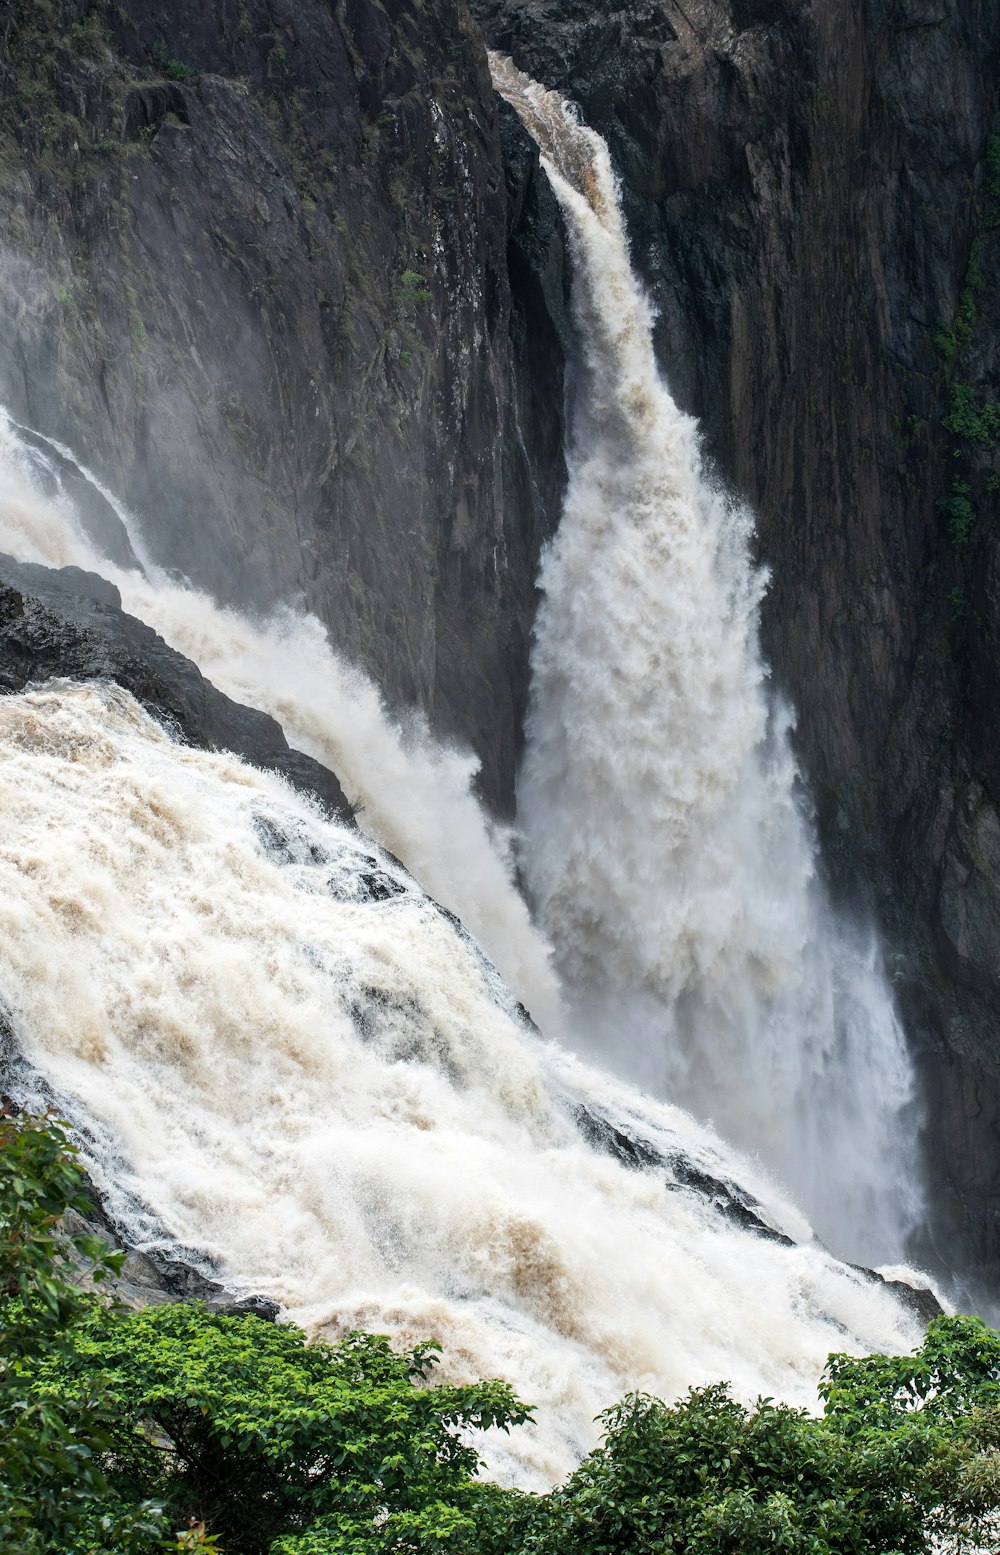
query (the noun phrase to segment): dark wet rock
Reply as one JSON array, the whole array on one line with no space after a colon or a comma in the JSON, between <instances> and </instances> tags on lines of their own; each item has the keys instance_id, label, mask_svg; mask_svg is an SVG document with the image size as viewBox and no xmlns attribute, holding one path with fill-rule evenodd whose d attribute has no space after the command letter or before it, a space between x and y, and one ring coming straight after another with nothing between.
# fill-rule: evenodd
<instances>
[{"instance_id":1,"label":"dark wet rock","mask_svg":"<svg viewBox=\"0 0 1000 1555\"><path fill-rule=\"evenodd\" d=\"M588 1142L611 1155L631 1170L655 1169L664 1173L666 1185L669 1191L687 1190L696 1194L724 1219L754 1234L790 1247L794 1240L770 1223L764 1208L751 1194L730 1178L712 1173L681 1150L663 1151L621 1122L613 1120L589 1104L574 1103L573 1113L576 1124Z\"/></svg>"},{"instance_id":2,"label":"dark wet rock","mask_svg":"<svg viewBox=\"0 0 1000 1555\"><path fill-rule=\"evenodd\" d=\"M419 703L435 728L477 750L490 803L509 815L523 722L537 561L564 489L564 400L572 359L562 226L530 141L490 88L481 37L462 1L324 0L9 0L0 48L0 395L19 420L72 446L140 515L154 555L234 604L303 600L398 704ZM935 1192L918 1258L993 1279L1000 1264L1000 525L996 438L974 416L1000 398L1000 222L994 146L1000 11L984 1L870 0L848 9L812 0L473 0L484 33L546 84L563 90L608 139L621 179L633 253L657 308L656 344L673 393L703 421L708 452L760 513L760 553L772 572L764 634L776 681L799 708L797 737L836 890L881 921L907 1027L922 1064Z\"/></svg>"},{"instance_id":3,"label":"dark wet rock","mask_svg":"<svg viewBox=\"0 0 1000 1555\"><path fill-rule=\"evenodd\" d=\"M280 825L273 815L258 815L254 821L255 830L267 853L281 863L303 866L316 870L323 888L338 900L356 903L376 903L391 900L407 892L407 884L387 873L375 856L360 849L351 848L348 853L334 856L307 834L292 834Z\"/></svg>"},{"instance_id":4,"label":"dark wet rock","mask_svg":"<svg viewBox=\"0 0 1000 1555\"><path fill-rule=\"evenodd\" d=\"M933 1291L925 1287L918 1287L901 1280L894 1280L864 1266L850 1265L853 1269L871 1282L890 1290L905 1307L925 1326L938 1317L944 1315L944 1309Z\"/></svg>"},{"instance_id":5,"label":"dark wet rock","mask_svg":"<svg viewBox=\"0 0 1000 1555\"><path fill-rule=\"evenodd\" d=\"M574 1102L572 1109L575 1122L587 1142L611 1155L630 1170L653 1170L663 1173L667 1191L692 1191L721 1218L748 1232L788 1247L796 1246L795 1241L768 1220L766 1209L749 1192L731 1178L713 1172L681 1150L662 1150L620 1120L613 1120L591 1104ZM847 1265L868 1281L888 1289L924 1326L944 1311L933 1291L889 1278L862 1265Z\"/></svg>"},{"instance_id":6,"label":"dark wet rock","mask_svg":"<svg viewBox=\"0 0 1000 1555\"><path fill-rule=\"evenodd\" d=\"M84 1216L70 1210L61 1221L67 1233L83 1233L96 1238L107 1250L125 1255L120 1273L111 1280L100 1284L100 1290L133 1308L176 1301L205 1303L211 1310L228 1316L248 1312L273 1321L281 1310L276 1303L257 1294L231 1291L206 1255L171 1242L147 1214L140 1216L159 1233L142 1251L133 1244L136 1239L110 1214L93 1179L87 1177L81 1187L90 1204ZM0 1105L16 1116L27 1105L32 1110L67 1117L70 1111L60 1097L24 1058L10 1012L0 1003ZM92 1264L80 1270L86 1284ZM85 1127L81 1132L84 1143L93 1138Z\"/></svg>"},{"instance_id":7,"label":"dark wet rock","mask_svg":"<svg viewBox=\"0 0 1000 1555\"><path fill-rule=\"evenodd\" d=\"M130 1307L137 1308L171 1302L204 1303L211 1311L224 1315L252 1314L273 1321L281 1311L278 1304L263 1296L233 1292L221 1281L204 1272L204 1257L193 1253L186 1260L183 1249L141 1251L129 1245L126 1234L112 1222L91 1185L92 1210L85 1218L72 1211L63 1218L66 1230L72 1233L81 1232L96 1238L107 1250L125 1254L121 1272L109 1281L101 1283L100 1289Z\"/></svg>"},{"instance_id":8,"label":"dark wet rock","mask_svg":"<svg viewBox=\"0 0 1000 1555\"><path fill-rule=\"evenodd\" d=\"M42 489L49 496L63 494L70 499L85 536L101 555L119 567L137 570L141 569L124 524L112 505L90 480L86 479L75 463L45 438L15 423L20 440L37 455L36 474Z\"/></svg>"},{"instance_id":9,"label":"dark wet rock","mask_svg":"<svg viewBox=\"0 0 1000 1555\"><path fill-rule=\"evenodd\" d=\"M216 690L193 663L171 648L145 624L121 611L117 590L101 578L77 568L51 569L0 557L0 691L18 691L53 678L112 681L129 691L160 721L188 743L208 749L231 751L258 767L281 774L296 787L317 797L340 819L349 819L352 812L336 777L312 758L290 748L278 723L264 713L240 705Z\"/></svg>"}]
</instances>

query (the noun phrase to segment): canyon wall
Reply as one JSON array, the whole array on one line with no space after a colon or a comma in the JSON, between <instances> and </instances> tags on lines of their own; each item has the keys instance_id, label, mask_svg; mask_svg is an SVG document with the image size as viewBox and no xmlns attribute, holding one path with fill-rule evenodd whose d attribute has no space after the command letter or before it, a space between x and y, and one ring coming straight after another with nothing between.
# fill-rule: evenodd
<instances>
[{"instance_id":1,"label":"canyon wall","mask_svg":"<svg viewBox=\"0 0 1000 1555\"><path fill-rule=\"evenodd\" d=\"M294 599L321 616L337 645L372 672L395 704L422 707L441 734L458 736L481 756L483 793L500 811L512 804L539 543L556 519L563 475L561 374L536 369L552 328L543 294L529 284L514 305L508 278L508 214L514 258L537 226L537 163L524 143L508 200L497 115L481 37L460 0L430 0L421 6L313 0L190 0L174 5L13 0L1 29L0 396L17 419L74 447L139 516L151 552L227 603L261 609ZM546 235L547 290L558 315L562 294L560 237Z\"/></svg>"}]
</instances>

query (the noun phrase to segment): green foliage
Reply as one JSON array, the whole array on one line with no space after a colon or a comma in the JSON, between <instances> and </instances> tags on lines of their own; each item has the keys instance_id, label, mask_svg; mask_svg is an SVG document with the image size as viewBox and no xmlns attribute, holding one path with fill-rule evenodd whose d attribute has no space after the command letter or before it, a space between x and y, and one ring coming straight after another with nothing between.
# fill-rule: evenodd
<instances>
[{"instance_id":1,"label":"green foliage","mask_svg":"<svg viewBox=\"0 0 1000 1555\"><path fill-rule=\"evenodd\" d=\"M104 1303L76 1283L84 1266L92 1283L117 1272L121 1261L94 1238L60 1232L60 1216L89 1209L81 1170L63 1127L52 1119L1 1115L0 1132L0 1555L148 1555L165 1548L247 1555L307 1555L311 1551L442 1550L467 1543L481 1491L473 1479L479 1459L465 1437L488 1426L506 1428L529 1417L504 1383L464 1387L428 1387L436 1346L396 1355L383 1337L355 1333L338 1346L308 1345L302 1332L253 1317L212 1314L200 1306L166 1305L133 1312ZM167 1527L182 1530L164 1543Z\"/></svg>"},{"instance_id":2,"label":"green foliage","mask_svg":"<svg viewBox=\"0 0 1000 1555\"><path fill-rule=\"evenodd\" d=\"M935 345L943 361L948 379L948 408L942 419L942 426L962 443L994 451L1000 444L1000 403L980 399L975 386L961 371L963 364L968 371L968 354L979 324L977 297L983 287L981 234L975 235L957 311L952 323L936 331ZM955 478L950 496L939 498L936 506L944 513L953 542L960 548L969 541L977 517L970 495L969 482ZM993 135L987 143L985 197L979 215L981 229L988 230L1000 224L1000 135ZM962 589L955 587L950 596L953 617L958 618L968 613ZM954 454L968 463L972 450L957 448Z\"/></svg>"},{"instance_id":3,"label":"green foliage","mask_svg":"<svg viewBox=\"0 0 1000 1555\"><path fill-rule=\"evenodd\" d=\"M96 11L92 11L70 26L66 35L69 42L82 53L98 59L111 47L110 39Z\"/></svg>"},{"instance_id":4,"label":"green foliage","mask_svg":"<svg viewBox=\"0 0 1000 1555\"><path fill-rule=\"evenodd\" d=\"M197 74L196 70L170 55L168 46L164 39L160 39L152 50L153 60L163 76L180 83L189 80Z\"/></svg>"},{"instance_id":5,"label":"green foliage","mask_svg":"<svg viewBox=\"0 0 1000 1555\"><path fill-rule=\"evenodd\" d=\"M923 1548L909 1536L920 1528L922 1509L901 1500L898 1466L890 1444L865 1442L863 1449L850 1450L835 1425L763 1399L749 1412L731 1399L724 1385L694 1390L674 1408L643 1395L632 1395L605 1416L606 1439L562 1489L549 1498L548 1524L537 1524L522 1548L550 1555L655 1555L672 1549L692 1555L737 1555L743 1551L786 1550L808 1555L833 1555Z\"/></svg>"},{"instance_id":6,"label":"green foliage","mask_svg":"<svg viewBox=\"0 0 1000 1555\"><path fill-rule=\"evenodd\" d=\"M820 1389L826 1412L818 1419L763 1398L747 1410L721 1384L694 1390L674 1406L642 1394L630 1395L603 1416L604 1438L565 1485L547 1495L530 1495L479 1482L472 1432L519 1423L530 1415L503 1383L429 1387L436 1346L397 1355L386 1338L356 1333L338 1345L310 1344L295 1328L179 1304L128 1312L79 1287L77 1270L87 1265L90 1281L113 1274L119 1262L92 1239L59 1231L66 1209L86 1210L82 1174L63 1128L49 1118L11 1118L0 1113L0 1555L155 1555L168 1549L219 1555L754 1555L932 1555L1000 1547L1000 1335L973 1318L938 1319L912 1356L831 1356Z\"/></svg>"},{"instance_id":7,"label":"green foliage","mask_svg":"<svg viewBox=\"0 0 1000 1555\"><path fill-rule=\"evenodd\" d=\"M994 134L988 140L986 158L986 209L984 224L989 230L1000 226L1000 134Z\"/></svg>"},{"instance_id":8,"label":"green foliage","mask_svg":"<svg viewBox=\"0 0 1000 1555\"><path fill-rule=\"evenodd\" d=\"M956 380L952 385L949 413L943 418L945 427L959 437L993 449L1000 441L1000 404L989 402L979 405L973 384Z\"/></svg>"},{"instance_id":9,"label":"green foliage","mask_svg":"<svg viewBox=\"0 0 1000 1555\"><path fill-rule=\"evenodd\" d=\"M918 1411L923 1419L954 1426L973 1411L1000 1407L1000 1334L975 1317L938 1318L930 1324L923 1346L908 1356L831 1356L819 1389L828 1415L844 1435L853 1436L865 1431L891 1430L901 1419L909 1419Z\"/></svg>"},{"instance_id":10,"label":"green foliage","mask_svg":"<svg viewBox=\"0 0 1000 1555\"><path fill-rule=\"evenodd\" d=\"M946 362L954 363L972 342L977 320L977 294L984 284L981 269L981 241L976 237L971 249L968 266L956 316L950 325L939 330L935 337L936 347Z\"/></svg>"},{"instance_id":11,"label":"green foliage","mask_svg":"<svg viewBox=\"0 0 1000 1555\"><path fill-rule=\"evenodd\" d=\"M112 1324L102 1312L76 1334L71 1355L62 1351L38 1372L41 1392L72 1404L97 1383L118 1424L103 1461L110 1481L122 1498L156 1497L180 1515L195 1515L242 1555L261 1555L273 1546L283 1554L318 1549L394 1548L387 1536L397 1528L447 1531L469 1523L462 1508L479 1458L457 1433L519 1422L528 1416L503 1383L482 1383L470 1388L427 1387L435 1347L397 1355L384 1337L355 1333L338 1346L307 1344L301 1331L248 1316L219 1316L197 1306L167 1305L122 1315ZM301 1540L316 1523L321 1531Z\"/></svg>"},{"instance_id":12,"label":"green foliage","mask_svg":"<svg viewBox=\"0 0 1000 1555\"><path fill-rule=\"evenodd\" d=\"M947 521L950 535L955 545L961 547L967 543L975 522L975 512L969 499L970 485L956 476L952 484L952 494L947 498L939 499L937 505Z\"/></svg>"},{"instance_id":13,"label":"green foliage","mask_svg":"<svg viewBox=\"0 0 1000 1555\"><path fill-rule=\"evenodd\" d=\"M418 272L408 269L403 272L397 284L397 294L404 307L408 308L429 302L432 297L432 292L427 286L425 277Z\"/></svg>"},{"instance_id":14,"label":"green foliage","mask_svg":"<svg viewBox=\"0 0 1000 1555\"><path fill-rule=\"evenodd\" d=\"M160 1548L164 1527L158 1506L117 1502L99 1465L109 1441L108 1419L97 1389L83 1385L72 1399L41 1396L30 1380L34 1362L42 1353L54 1361L71 1353L74 1335L96 1309L96 1299L79 1287L80 1269L87 1266L91 1282L98 1283L116 1272L121 1260L89 1235L60 1233L59 1220L69 1210L88 1212L83 1175L62 1124L49 1117L13 1116L6 1108L0 1115L0 1555L46 1555L52 1551L123 1555Z\"/></svg>"},{"instance_id":15,"label":"green foliage","mask_svg":"<svg viewBox=\"0 0 1000 1555\"><path fill-rule=\"evenodd\" d=\"M666 1555L748 1555L775 1549L803 1555L913 1555L996 1546L1000 1500L1000 1336L975 1319L957 1318L932 1323L925 1345L911 1356L831 1357L821 1389L827 1407L821 1420L763 1399L750 1411L733 1401L724 1385L695 1390L673 1408L645 1395L632 1395L604 1416L605 1439L561 1490L547 1497L496 1498L480 1515L479 1555Z\"/></svg>"}]
</instances>

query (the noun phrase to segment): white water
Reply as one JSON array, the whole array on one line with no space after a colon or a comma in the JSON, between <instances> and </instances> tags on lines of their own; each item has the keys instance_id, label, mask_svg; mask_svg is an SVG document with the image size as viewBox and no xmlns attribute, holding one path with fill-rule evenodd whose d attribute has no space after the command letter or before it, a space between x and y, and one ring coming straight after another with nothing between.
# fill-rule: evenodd
<instances>
[{"instance_id":1,"label":"white water","mask_svg":"<svg viewBox=\"0 0 1000 1555\"><path fill-rule=\"evenodd\" d=\"M726 1137L759 1154L785 1180L837 1252L862 1260L897 1258L920 1211L912 1067L873 936L837 918L816 879L813 840L799 810L787 715L769 691L758 642L758 616L765 580L748 555L753 517L714 485L701 461L696 424L677 409L655 366L650 308L631 269L608 148L560 98L532 82L501 56L490 56L494 81L538 143L570 232L584 384L576 396L564 516L540 574L544 596L536 624L527 753L517 795L527 883L571 1002L573 1034L613 1068L713 1121Z\"/></svg>"},{"instance_id":2,"label":"white water","mask_svg":"<svg viewBox=\"0 0 1000 1555\"><path fill-rule=\"evenodd\" d=\"M523 900L512 885L509 835L486 817L471 789L478 765L472 756L437 745L414 716L405 730L389 716L373 683L335 654L320 622L311 615L284 608L260 623L217 605L209 596L176 579L152 560L137 522L83 466L76 465L117 511L146 573L124 570L97 553L85 536L56 471L22 441L11 419L0 407L0 549L22 560L56 567L74 565L98 572L119 587L124 608L154 628L170 645L193 660L212 683L238 701L268 712L280 722L291 745L314 757L337 774L363 828L400 859L435 898L455 912L483 944L512 989L550 1035L561 1031L560 999L547 944L533 926ZM59 453L77 463L73 451L53 442Z\"/></svg>"},{"instance_id":3,"label":"white water","mask_svg":"<svg viewBox=\"0 0 1000 1555\"><path fill-rule=\"evenodd\" d=\"M704 1198L673 1184L671 1167L629 1171L582 1140L572 1119L580 1100L633 1134L716 1175L735 1174L764 1199L769 1221L807 1238L802 1218L685 1114L644 1100L546 1047L520 1021L493 970L403 872L282 783L229 757L179 747L119 688L59 682L0 702L0 981L27 1058L92 1135L88 1150L111 1207L139 1244L194 1247L211 1255L230 1284L270 1294L304 1325L332 1335L355 1325L445 1344L445 1377L506 1376L538 1410L538 1424L490 1444L494 1471L536 1485L562 1475L594 1438L593 1415L631 1386L673 1395L690 1383L730 1377L745 1398L762 1390L807 1405L829 1349L909 1346L918 1334L890 1297L811 1246L786 1247L728 1226ZM363 887L374 873L398 893L377 901Z\"/></svg>"}]
</instances>

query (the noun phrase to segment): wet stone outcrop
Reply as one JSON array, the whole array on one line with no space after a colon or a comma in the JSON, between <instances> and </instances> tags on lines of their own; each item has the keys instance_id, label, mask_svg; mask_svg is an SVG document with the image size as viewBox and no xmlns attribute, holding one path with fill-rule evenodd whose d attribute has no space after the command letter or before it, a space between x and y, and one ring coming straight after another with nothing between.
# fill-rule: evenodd
<instances>
[{"instance_id":1,"label":"wet stone outcrop","mask_svg":"<svg viewBox=\"0 0 1000 1555\"><path fill-rule=\"evenodd\" d=\"M54 570L0 556L0 694L19 691L54 678L112 681L131 693L157 720L184 741L205 749L230 751L257 767L280 774L294 786L317 797L338 820L350 820L352 811L335 775L312 758L290 748L278 723L266 714L234 702L211 685L192 662L168 646L151 628L122 611L118 590L101 577L73 567Z\"/></svg>"},{"instance_id":2,"label":"wet stone outcrop","mask_svg":"<svg viewBox=\"0 0 1000 1555\"><path fill-rule=\"evenodd\" d=\"M764 619L767 657L799 712L797 738L835 889L881 922L908 1031L923 1064L932 1178L942 1184L917 1255L994 1280L1000 1257L1000 362L1000 128L995 91L1000 52L1000 11L978 0L864 0L857 4L791 0L473 0L489 42L538 79L568 95L609 142L620 177L634 255L657 308L656 347L672 392L703 421L707 446L726 478L756 506L761 556L772 572Z\"/></svg>"},{"instance_id":3,"label":"wet stone outcrop","mask_svg":"<svg viewBox=\"0 0 1000 1555\"><path fill-rule=\"evenodd\" d=\"M584 1138L593 1146L606 1152L630 1170L651 1170L662 1175L667 1191L691 1194L709 1206L722 1222L787 1247L795 1247L793 1239L772 1222L765 1207L744 1187L724 1173L723 1166L697 1159L680 1148L665 1152L620 1120L616 1121L592 1104L578 1102L573 1105L574 1120ZM944 1312L933 1290L892 1279L862 1265L850 1265L854 1272L872 1284L887 1288L924 1326Z\"/></svg>"},{"instance_id":4,"label":"wet stone outcrop","mask_svg":"<svg viewBox=\"0 0 1000 1555\"><path fill-rule=\"evenodd\" d=\"M0 37L0 397L19 421L71 445L137 512L154 555L232 604L303 601L399 705L419 704L436 730L476 749L489 802L509 815L523 720L538 551L555 523L564 479L564 393L571 350L563 230L531 144L489 86L483 37L571 99L610 141L634 250L657 310L657 348L673 393L701 418L710 454L759 512L760 551L773 576L764 619L767 656L799 712L797 739L835 889L878 918L925 1083L928 1148L940 1188L917 1256L993 1280L1000 1260L1000 467L1000 302L994 280L1000 255L1000 11L979 0L472 0L354 0L9 0Z\"/></svg>"}]
</instances>

